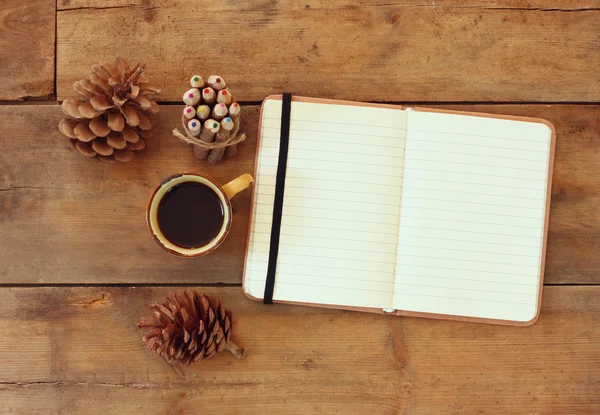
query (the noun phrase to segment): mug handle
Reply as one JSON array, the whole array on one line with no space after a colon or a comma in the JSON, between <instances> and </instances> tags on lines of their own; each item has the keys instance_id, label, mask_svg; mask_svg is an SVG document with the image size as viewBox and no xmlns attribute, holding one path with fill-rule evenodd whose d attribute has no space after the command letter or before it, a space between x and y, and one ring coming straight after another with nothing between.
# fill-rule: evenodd
<instances>
[{"instance_id":1,"label":"mug handle","mask_svg":"<svg viewBox=\"0 0 600 415\"><path fill-rule=\"evenodd\" d=\"M254 183L253 177L249 174L244 174L224 185L223 189L225 193L230 200L236 195L240 192L244 190Z\"/></svg>"}]
</instances>

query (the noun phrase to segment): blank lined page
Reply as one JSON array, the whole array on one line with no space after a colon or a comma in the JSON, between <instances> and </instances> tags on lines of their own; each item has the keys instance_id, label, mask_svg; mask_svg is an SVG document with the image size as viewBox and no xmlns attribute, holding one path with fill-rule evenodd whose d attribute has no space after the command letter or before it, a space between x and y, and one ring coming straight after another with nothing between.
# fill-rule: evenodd
<instances>
[{"instance_id":1,"label":"blank lined page","mask_svg":"<svg viewBox=\"0 0 600 415\"><path fill-rule=\"evenodd\" d=\"M405 164L399 230L394 307L400 310L529 322L537 313L542 255L547 183L551 145L551 129L544 124L491 118L413 111L408 116Z\"/></svg>"},{"instance_id":2,"label":"blank lined page","mask_svg":"<svg viewBox=\"0 0 600 415\"><path fill-rule=\"evenodd\" d=\"M273 299L278 300L337 305L388 308L392 306L394 276L406 126L406 114L399 110L358 106L292 101L290 136L279 250ZM245 291L254 297L263 298L269 252L275 184L280 140L281 100L267 99L263 106L253 211L246 267Z\"/></svg>"}]
</instances>

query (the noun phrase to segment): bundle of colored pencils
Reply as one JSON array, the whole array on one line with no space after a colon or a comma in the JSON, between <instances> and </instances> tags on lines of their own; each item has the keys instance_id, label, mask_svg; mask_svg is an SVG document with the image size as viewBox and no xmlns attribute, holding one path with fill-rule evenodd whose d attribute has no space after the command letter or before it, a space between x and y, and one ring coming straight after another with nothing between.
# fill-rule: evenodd
<instances>
[{"instance_id":1,"label":"bundle of colored pencils","mask_svg":"<svg viewBox=\"0 0 600 415\"><path fill-rule=\"evenodd\" d=\"M237 145L245 139L245 134L239 134L241 118L241 106L235 102L231 93L226 87L226 83L222 77L212 74L205 83L201 76L195 75L189 80L192 88L185 92L182 99L186 105L182 115L182 123L185 135L176 129L172 131L175 136L192 145L196 157L201 160L207 159L210 164L217 164L226 156L231 157L237 153Z\"/></svg>"}]
</instances>

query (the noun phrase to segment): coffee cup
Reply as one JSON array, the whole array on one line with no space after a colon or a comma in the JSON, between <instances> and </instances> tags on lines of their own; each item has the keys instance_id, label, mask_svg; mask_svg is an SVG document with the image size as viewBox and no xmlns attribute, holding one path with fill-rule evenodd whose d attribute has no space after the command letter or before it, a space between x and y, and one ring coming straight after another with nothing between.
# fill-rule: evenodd
<instances>
[{"instance_id":1,"label":"coffee cup","mask_svg":"<svg viewBox=\"0 0 600 415\"><path fill-rule=\"evenodd\" d=\"M147 207L147 223L151 233L158 244L170 253L184 257L198 257L206 255L219 247L229 233L233 219L231 201L233 197L254 183L252 176L248 174L244 174L222 186L217 181L210 177L202 174L186 172L169 177L154 190Z\"/></svg>"}]
</instances>

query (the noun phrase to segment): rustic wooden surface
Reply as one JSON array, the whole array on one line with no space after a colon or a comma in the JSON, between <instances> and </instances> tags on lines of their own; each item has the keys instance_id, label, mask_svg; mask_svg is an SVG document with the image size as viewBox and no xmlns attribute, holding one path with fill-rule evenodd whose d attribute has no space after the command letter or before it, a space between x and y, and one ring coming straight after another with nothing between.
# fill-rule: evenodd
<instances>
[{"instance_id":1,"label":"rustic wooden surface","mask_svg":"<svg viewBox=\"0 0 600 415\"><path fill-rule=\"evenodd\" d=\"M2 0L0 8L0 80L0 100L43 99L48 98L54 95L55 44L55 22L56 0Z\"/></svg>"},{"instance_id":2,"label":"rustic wooden surface","mask_svg":"<svg viewBox=\"0 0 600 415\"><path fill-rule=\"evenodd\" d=\"M166 176L188 170L196 170L209 174L224 183L244 173L253 171L259 106L244 106L244 125L249 137L237 156L216 167L198 163L188 146L170 134L171 129L179 126L181 106L162 106L156 138L149 140L147 149L130 163L114 165L93 162L72 151L66 139L54 127L63 115L58 106L0 106L0 123L7 131L0 163L8 167L0 174L0 233L6 248L0 251L2 281L8 283L241 283L243 261L248 223L249 192L235 198L236 211L232 231L223 246L212 255L203 258L182 260L160 249L150 237L145 225L145 207L152 191ZM433 105L442 108L527 116L543 117L553 122L557 130L557 146L555 162L545 282L552 284L575 283L600 283L600 222L599 205L600 141L598 137L600 105Z\"/></svg>"},{"instance_id":3,"label":"rustic wooden surface","mask_svg":"<svg viewBox=\"0 0 600 415\"><path fill-rule=\"evenodd\" d=\"M164 100L180 101L182 94L181 80L202 68L205 72L218 73L234 85L239 101L259 101L269 94L287 90L291 93L358 100L397 101L600 101L600 9L597 2L548 2L502 1L464 4L459 1L443 1L439 7L432 1L415 0L395 3L384 0L279 1L251 0L228 2L157 0L112 0L104 7L104 1L62 0L59 5L57 35L57 87L60 100L68 95L71 87L98 57L119 53L134 59L144 59L152 66L155 80L165 88Z\"/></svg>"},{"instance_id":4,"label":"rustic wooden surface","mask_svg":"<svg viewBox=\"0 0 600 415\"><path fill-rule=\"evenodd\" d=\"M0 401L14 412L114 414L166 414L169 409L187 407L187 414L337 413L346 414L411 414L482 413L597 414L600 410L600 327L592 317L600 314L600 287L547 287L540 320L530 328L501 327L290 306L267 307L247 300L237 288L210 288L201 290L220 297L234 315L234 340L248 349L247 357L241 361L226 353L188 369L182 377L145 351L135 321L150 312L146 306L171 288L24 288L4 289L0 296L0 348Z\"/></svg>"},{"instance_id":5,"label":"rustic wooden surface","mask_svg":"<svg viewBox=\"0 0 600 415\"><path fill-rule=\"evenodd\" d=\"M244 121L248 135L247 142L236 157L214 167L199 163L189 145L170 135L173 128L180 127L182 106L163 106L155 136L148 140L148 147L131 162L111 165L82 157L71 149L68 140L55 128L63 115L59 106L0 106L0 121L8 131L0 157L0 164L7 167L0 172L0 232L4 249L0 250L1 276L5 283L184 283L215 282L240 283L248 224L250 192L242 193L234 199L234 222L230 234L222 246L212 255L202 258L183 260L164 251L152 239L146 225L145 209L152 191L168 176L185 171L199 171L212 176L223 184L253 169L257 128L258 106L244 109Z\"/></svg>"},{"instance_id":6,"label":"rustic wooden surface","mask_svg":"<svg viewBox=\"0 0 600 415\"><path fill-rule=\"evenodd\" d=\"M407 0L402 2L334 0L249 0L220 2L167 0L4 0L0 14L0 178L0 414L310 414L599 414L600 406L600 122L600 5L597 0L469 0ZM62 112L52 99L69 97L72 82L82 77L93 62L118 55L149 62L151 78L166 89L162 101L178 102L191 73L218 73L228 80L239 100L251 105L271 93L286 91L313 96L386 102L421 102L432 107L548 118L558 129L542 312L539 321L530 328L501 327L278 305L267 307L245 298L239 289L249 209L249 192L236 197L234 226L224 246L206 258L186 260L169 256L152 241L146 228L144 211L151 190L168 175L185 170L200 170L223 183L253 169L258 107L245 104L244 119L248 141L236 157L215 168L199 164L188 147L170 135L171 129L179 125L180 105L163 105L155 137L137 159L127 164L107 165L90 161L73 152L56 128ZM220 297L235 316L235 339L250 350L244 361L225 355L192 367L182 377L145 351L135 323L150 303L173 289L172 285L190 285ZM37 101L14 104L23 98Z\"/></svg>"}]
</instances>

